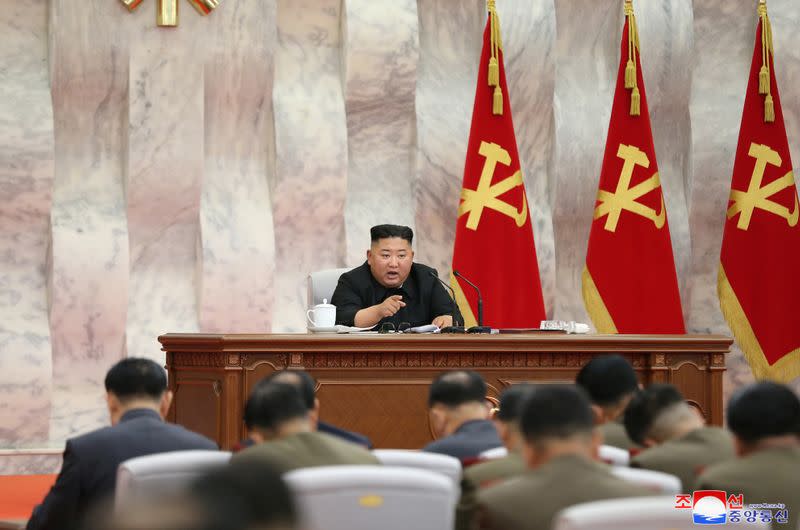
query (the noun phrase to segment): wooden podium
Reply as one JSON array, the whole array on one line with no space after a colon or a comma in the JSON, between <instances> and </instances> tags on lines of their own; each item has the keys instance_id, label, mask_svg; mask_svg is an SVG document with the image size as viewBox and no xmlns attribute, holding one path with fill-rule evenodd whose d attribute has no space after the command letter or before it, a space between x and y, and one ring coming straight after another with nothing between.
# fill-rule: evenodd
<instances>
[{"instance_id":1,"label":"wooden podium","mask_svg":"<svg viewBox=\"0 0 800 530\"><path fill-rule=\"evenodd\" d=\"M317 380L322 419L343 428L368 435L378 448L419 448L433 439L427 415L427 386L439 372L456 369L471 369L481 373L488 383L489 399L495 400L506 386L517 382L572 383L578 370L592 357L619 352L633 364L643 384L666 382L675 384L713 425L723 424L722 377L732 338L712 335L567 335L563 334L437 335L335 335L285 334L233 335L215 334L166 334L158 338L166 357L170 389L176 394L168 419L216 440L226 450L246 436L242 418L244 403L254 384L277 369L305 369Z\"/></svg>"}]
</instances>

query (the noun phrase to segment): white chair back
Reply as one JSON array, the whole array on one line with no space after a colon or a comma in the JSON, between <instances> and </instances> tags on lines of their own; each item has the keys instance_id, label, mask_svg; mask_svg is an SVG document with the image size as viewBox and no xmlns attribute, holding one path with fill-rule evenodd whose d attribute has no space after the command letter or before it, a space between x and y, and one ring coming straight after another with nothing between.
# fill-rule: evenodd
<instances>
[{"instance_id":1,"label":"white chair back","mask_svg":"<svg viewBox=\"0 0 800 530\"><path fill-rule=\"evenodd\" d=\"M616 447L608 445L601 445L599 448L599 456L600 460L611 465L618 466L628 466L630 461L630 455L629 451Z\"/></svg>"},{"instance_id":2,"label":"white chair back","mask_svg":"<svg viewBox=\"0 0 800 530\"><path fill-rule=\"evenodd\" d=\"M439 473L447 477L453 482L456 487L460 487L460 483L462 472L461 462L457 458L448 455L410 450L390 449L377 449L372 451L384 466L405 467L424 469Z\"/></svg>"},{"instance_id":3,"label":"white chair back","mask_svg":"<svg viewBox=\"0 0 800 530\"><path fill-rule=\"evenodd\" d=\"M681 493L682 487L680 479L673 475L658 471L618 466L613 466L610 471L616 476L626 481L639 485L655 494L674 495Z\"/></svg>"},{"instance_id":4,"label":"white chair back","mask_svg":"<svg viewBox=\"0 0 800 530\"><path fill-rule=\"evenodd\" d=\"M629 498L606 500L579 504L567 508L558 513L553 520L552 530L695 530L702 527L694 524L692 510L675 508L675 496L666 496ZM741 523L735 525L749 528L751 524L760 529L770 528L770 523ZM720 525L727 528L732 525Z\"/></svg>"},{"instance_id":5,"label":"white chair back","mask_svg":"<svg viewBox=\"0 0 800 530\"><path fill-rule=\"evenodd\" d=\"M222 451L188 450L154 454L130 459L121 463L117 471L115 497L115 505L119 506L125 503L180 491L199 476L211 470L223 467L229 463L231 453Z\"/></svg>"},{"instance_id":6,"label":"white chair back","mask_svg":"<svg viewBox=\"0 0 800 530\"><path fill-rule=\"evenodd\" d=\"M487 450L483 452L478 457L483 460L488 460L502 458L506 457L508 455L508 451L506 447L501 446Z\"/></svg>"},{"instance_id":7,"label":"white chair back","mask_svg":"<svg viewBox=\"0 0 800 530\"><path fill-rule=\"evenodd\" d=\"M307 294L309 308L322 303L325 298L330 303L333 293L337 285L339 278L342 274L351 269L345 268L336 268L317 271L310 273L308 277Z\"/></svg>"},{"instance_id":8,"label":"white chair back","mask_svg":"<svg viewBox=\"0 0 800 530\"><path fill-rule=\"evenodd\" d=\"M452 530L454 523L454 505L456 501L456 494L452 481L438 473L421 469L378 466L327 466L299 469L285 474L284 479L293 493L301 519L299 527L309 530L406 530L410 529L431 530Z\"/></svg>"}]
</instances>

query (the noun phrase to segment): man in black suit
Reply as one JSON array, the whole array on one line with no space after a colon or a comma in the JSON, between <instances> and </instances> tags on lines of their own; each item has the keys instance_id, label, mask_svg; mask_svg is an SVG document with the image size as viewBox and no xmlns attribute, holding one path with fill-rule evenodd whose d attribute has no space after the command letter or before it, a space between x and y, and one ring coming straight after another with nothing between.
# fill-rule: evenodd
<instances>
[{"instance_id":1,"label":"man in black suit","mask_svg":"<svg viewBox=\"0 0 800 530\"><path fill-rule=\"evenodd\" d=\"M486 402L487 386L478 372L460 370L443 373L434 380L429 389L429 412L433 431L440 438L424 447L423 451L447 454L463 460L475 458L486 450L503 446L493 422L489 419L489 409Z\"/></svg>"},{"instance_id":2,"label":"man in black suit","mask_svg":"<svg viewBox=\"0 0 800 530\"><path fill-rule=\"evenodd\" d=\"M91 506L114 494L117 468L120 463L132 458L162 452L196 449L216 450L218 446L211 440L177 425L169 424L163 421L172 400L172 394L168 391L165 371L153 361L139 358L126 358L110 368L105 380L108 407L112 425L68 440L64 451L62 468L53 487L41 504L35 508L27 526L28 530L73 528L82 520Z\"/></svg>"}]
</instances>

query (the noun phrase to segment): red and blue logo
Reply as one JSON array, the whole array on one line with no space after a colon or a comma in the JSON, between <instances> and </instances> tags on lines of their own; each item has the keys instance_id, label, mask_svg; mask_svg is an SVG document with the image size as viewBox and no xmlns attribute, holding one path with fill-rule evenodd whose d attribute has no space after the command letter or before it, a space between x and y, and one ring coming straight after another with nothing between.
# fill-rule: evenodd
<instances>
[{"instance_id":1,"label":"red and blue logo","mask_svg":"<svg viewBox=\"0 0 800 530\"><path fill-rule=\"evenodd\" d=\"M693 492L692 501L692 510L693 522L698 525L719 525L727 523L728 505L726 501L726 492L718 490L698 490Z\"/></svg>"}]
</instances>

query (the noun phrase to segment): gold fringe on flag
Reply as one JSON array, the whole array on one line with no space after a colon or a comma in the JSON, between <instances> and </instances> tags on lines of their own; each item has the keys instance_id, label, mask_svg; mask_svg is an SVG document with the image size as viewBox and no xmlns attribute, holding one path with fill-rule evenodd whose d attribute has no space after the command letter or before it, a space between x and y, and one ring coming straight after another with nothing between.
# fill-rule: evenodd
<instances>
[{"instance_id":1,"label":"gold fringe on flag","mask_svg":"<svg viewBox=\"0 0 800 530\"><path fill-rule=\"evenodd\" d=\"M770 68L770 60L773 55L773 48L771 24L767 12L766 0L759 0L758 13L761 24L762 65L759 72L759 94L765 96L764 109L764 121L772 124L775 120L774 101L771 95Z\"/></svg>"},{"instance_id":2,"label":"gold fringe on flag","mask_svg":"<svg viewBox=\"0 0 800 530\"><path fill-rule=\"evenodd\" d=\"M639 116L641 112L641 96L638 88L637 64L636 58L639 46L639 41L638 30L632 4L632 0L625 0L624 9L625 16L628 24L628 58L625 70L625 88L632 90L631 97L630 116Z\"/></svg>"},{"instance_id":3,"label":"gold fringe on flag","mask_svg":"<svg viewBox=\"0 0 800 530\"><path fill-rule=\"evenodd\" d=\"M500 86L499 71L498 50L502 50L502 43L500 33L500 24L496 9L495 0L488 0L487 4L490 20L490 46L491 54L488 67L488 85L495 87L493 94L493 103L492 110L494 115L503 115L503 94Z\"/></svg>"}]
</instances>

